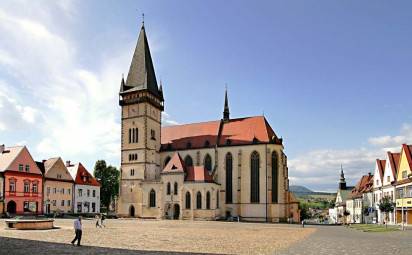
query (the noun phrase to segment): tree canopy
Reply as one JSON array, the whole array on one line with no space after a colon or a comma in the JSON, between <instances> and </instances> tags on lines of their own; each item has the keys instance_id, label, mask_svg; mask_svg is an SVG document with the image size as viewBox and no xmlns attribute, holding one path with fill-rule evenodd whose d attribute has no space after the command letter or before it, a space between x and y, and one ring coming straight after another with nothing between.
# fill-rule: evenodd
<instances>
[{"instance_id":1,"label":"tree canopy","mask_svg":"<svg viewBox=\"0 0 412 255\"><path fill-rule=\"evenodd\" d=\"M101 184L100 195L100 200L102 205L109 209L110 203L118 196L119 188L119 180L120 172L116 168L110 165L108 167L105 160L98 160L95 165L94 170L94 176L98 179Z\"/></svg>"}]
</instances>

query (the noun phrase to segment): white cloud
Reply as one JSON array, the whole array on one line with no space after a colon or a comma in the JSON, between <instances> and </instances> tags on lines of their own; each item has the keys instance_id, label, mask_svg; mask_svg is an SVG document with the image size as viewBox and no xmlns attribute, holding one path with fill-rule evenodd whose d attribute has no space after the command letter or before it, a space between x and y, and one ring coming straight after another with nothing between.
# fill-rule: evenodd
<instances>
[{"instance_id":1,"label":"white cloud","mask_svg":"<svg viewBox=\"0 0 412 255\"><path fill-rule=\"evenodd\" d=\"M166 112L162 112L162 126L179 125L179 122L176 121L171 118L170 114L169 114Z\"/></svg>"}]
</instances>

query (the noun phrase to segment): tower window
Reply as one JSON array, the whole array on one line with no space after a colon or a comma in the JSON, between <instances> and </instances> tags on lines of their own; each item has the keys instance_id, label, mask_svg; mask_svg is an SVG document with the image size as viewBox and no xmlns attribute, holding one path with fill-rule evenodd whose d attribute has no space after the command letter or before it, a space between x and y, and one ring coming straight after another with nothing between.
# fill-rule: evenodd
<instances>
[{"instance_id":1,"label":"tower window","mask_svg":"<svg viewBox=\"0 0 412 255\"><path fill-rule=\"evenodd\" d=\"M174 195L178 195L178 185L176 181L174 184Z\"/></svg>"},{"instance_id":2,"label":"tower window","mask_svg":"<svg viewBox=\"0 0 412 255\"><path fill-rule=\"evenodd\" d=\"M135 172L135 170L133 169L130 170L130 175L133 176L134 176Z\"/></svg>"},{"instance_id":3,"label":"tower window","mask_svg":"<svg viewBox=\"0 0 412 255\"><path fill-rule=\"evenodd\" d=\"M155 130L151 129L151 140L156 140L155 134Z\"/></svg>"},{"instance_id":4,"label":"tower window","mask_svg":"<svg viewBox=\"0 0 412 255\"><path fill-rule=\"evenodd\" d=\"M149 200L149 205L151 208L156 207L156 193L153 189L150 191Z\"/></svg>"},{"instance_id":5,"label":"tower window","mask_svg":"<svg viewBox=\"0 0 412 255\"><path fill-rule=\"evenodd\" d=\"M171 185L169 181L167 184L167 195L170 195L171 193Z\"/></svg>"},{"instance_id":6,"label":"tower window","mask_svg":"<svg viewBox=\"0 0 412 255\"><path fill-rule=\"evenodd\" d=\"M129 130L129 143L138 143L138 128L132 128L130 129Z\"/></svg>"}]
</instances>

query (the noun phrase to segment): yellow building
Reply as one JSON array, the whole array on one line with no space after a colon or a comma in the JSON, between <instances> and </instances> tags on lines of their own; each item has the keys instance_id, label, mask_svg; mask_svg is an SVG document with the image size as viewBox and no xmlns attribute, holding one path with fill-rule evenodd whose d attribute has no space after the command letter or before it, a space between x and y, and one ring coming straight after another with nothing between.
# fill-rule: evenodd
<instances>
[{"instance_id":1,"label":"yellow building","mask_svg":"<svg viewBox=\"0 0 412 255\"><path fill-rule=\"evenodd\" d=\"M40 166L42 170L44 169L44 203L44 211L46 214L55 213L68 213L73 212L73 204L72 200L73 194L73 188L74 182L62 159L60 158L52 158L41 163Z\"/></svg>"},{"instance_id":2,"label":"yellow building","mask_svg":"<svg viewBox=\"0 0 412 255\"><path fill-rule=\"evenodd\" d=\"M412 224L412 161L412 145L403 144L400 156L399 166L396 181L396 219L398 223L402 223L402 218L405 224ZM402 210L403 212L403 218L402 216Z\"/></svg>"}]
</instances>

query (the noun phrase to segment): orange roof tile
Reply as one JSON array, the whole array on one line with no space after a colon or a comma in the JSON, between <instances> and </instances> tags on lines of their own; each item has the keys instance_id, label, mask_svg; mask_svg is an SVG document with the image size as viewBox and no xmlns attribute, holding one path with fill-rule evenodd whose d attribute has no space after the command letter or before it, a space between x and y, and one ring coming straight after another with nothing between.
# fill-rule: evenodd
<instances>
[{"instance_id":1,"label":"orange roof tile","mask_svg":"<svg viewBox=\"0 0 412 255\"><path fill-rule=\"evenodd\" d=\"M80 163L76 164L76 165L68 167L68 169L70 173L75 181L75 184L84 185L97 186L101 186L99 182L94 178L92 174L90 174L84 166Z\"/></svg>"},{"instance_id":2,"label":"orange roof tile","mask_svg":"<svg viewBox=\"0 0 412 255\"><path fill-rule=\"evenodd\" d=\"M373 187L373 175L369 174L361 177L361 178L351 192L351 198L358 198L362 197L362 194L371 191Z\"/></svg>"},{"instance_id":3,"label":"orange roof tile","mask_svg":"<svg viewBox=\"0 0 412 255\"><path fill-rule=\"evenodd\" d=\"M212 175L210 174L208 170L203 167L205 166L196 166L192 167L187 167L186 170L186 176L185 181L204 182L214 182Z\"/></svg>"},{"instance_id":4,"label":"orange roof tile","mask_svg":"<svg viewBox=\"0 0 412 255\"><path fill-rule=\"evenodd\" d=\"M399 167L400 153L394 153L388 152L388 156L389 162L391 165L391 167L392 173L395 179L396 179L398 168Z\"/></svg>"},{"instance_id":5,"label":"orange roof tile","mask_svg":"<svg viewBox=\"0 0 412 255\"><path fill-rule=\"evenodd\" d=\"M376 159L376 161L378 168L381 181L382 180L386 165L386 160L382 160Z\"/></svg>"}]
</instances>

